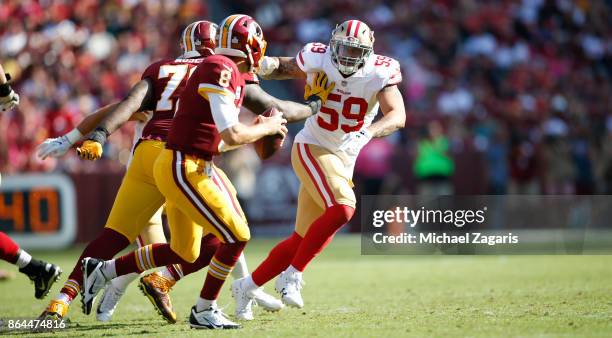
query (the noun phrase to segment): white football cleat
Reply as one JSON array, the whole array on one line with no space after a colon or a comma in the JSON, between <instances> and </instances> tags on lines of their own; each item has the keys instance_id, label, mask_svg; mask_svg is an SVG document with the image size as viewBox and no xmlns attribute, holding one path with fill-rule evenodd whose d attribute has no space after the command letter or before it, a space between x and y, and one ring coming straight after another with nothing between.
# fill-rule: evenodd
<instances>
[{"instance_id":1,"label":"white football cleat","mask_svg":"<svg viewBox=\"0 0 612 338\"><path fill-rule=\"evenodd\" d=\"M104 264L103 260L87 257L82 260L83 280L83 285L80 291L81 295L82 310L87 315L91 314L90 313L97 294L105 286L108 281L101 270Z\"/></svg>"},{"instance_id":2,"label":"white football cleat","mask_svg":"<svg viewBox=\"0 0 612 338\"><path fill-rule=\"evenodd\" d=\"M97 306L96 313L97 320L103 322L108 322L111 320L118 303L120 299L123 295L125 290L118 288L111 282L106 285L105 289Z\"/></svg>"},{"instance_id":3,"label":"white football cleat","mask_svg":"<svg viewBox=\"0 0 612 338\"><path fill-rule=\"evenodd\" d=\"M231 286L232 296L235 300L236 304L235 309L235 315L238 320L245 320L249 321L254 319L252 308L253 302L253 292L248 290L246 286L245 287L246 278L242 278L234 281Z\"/></svg>"},{"instance_id":4,"label":"white football cleat","mask_svg":"<svg viewBox=\"0 0 612 338\"><path fill-rule=\"evenodd\" d=\"M276 291L280 293L282 302L287 305L292 307L301 308L305 305L304 304L300 291L303 285L302 274L298 272L293 272L283 271L279 276L276 281L275 287Z\"/></svg>"},{"instance_id":5,"label":"white football cleat","mask_svg":"<svg viewBox=\"0 0 612 338\"><path fill-rule=\"evenodd\" d=\"M257 305L262 307L265 311L275 312L281 310L284 306L282 301L267 293L261 288L257 288L253 293L254 300Z\"/></svg>"},{"instance_id":6,"label":"white football cleat","mask_svg":"<svg viewBox=\"0 0 612 338\"><path fill-rule=\"evenodd\" d=\"M198 312L195 305L192 307L191 312L189 319L189 324L191 328L202 329L237 329L242 327L240 325L228 319L226 315L214 305L209 308L205 310Z\"/></svg>"}]
</instances>

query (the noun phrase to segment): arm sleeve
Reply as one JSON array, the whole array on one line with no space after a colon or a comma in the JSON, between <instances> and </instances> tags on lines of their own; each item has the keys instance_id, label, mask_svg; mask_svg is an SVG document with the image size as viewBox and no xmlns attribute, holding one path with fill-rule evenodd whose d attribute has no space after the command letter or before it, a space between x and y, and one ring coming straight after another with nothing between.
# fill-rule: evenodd
<instances>
[{"instance_id":1,"label":"arm sleeve","mask_svg":"<svg viewBox=\"0 0 612 338\"><path fill-rule=\"evenodd\" d=\"M383 79L383 88L386 87L400 84L402 81L402 75L399 62L397 60L391 59L390 65L389 65L388 69L386 69L384 78Z\"/></svg>"},{"instance_id":2,"label":"arm sleeve","mask_svg":"<svg viewBox=\"0 0 612 338\"><path fill-rule=\"evenodd\" d=\"M300 69L306 73L317 72L321 70L323 58L327 53L328 46L321 43L307 43L302 49L296 56L297 65L301 68Z\"/></svg>"},{"instance_id":3,"label":"arm sleeve","mask_svg":"<svg viewBox=\"0 0 612 338\"><path fill-rule=\"evenodd\" d=\"M239 116L239 110L234 103L234 96L232 95L223 94L212 92L208 92L207 95L210 105L213 119L218 131L220 132L239 123L238 114Z\"/></svg>"},{"instance_id":4,"label":"arm sleeve","mask_svg":"<svg viewBox=\"0 0 612 338\"><path fill-rule=\"evenodd\" d=\"M152 80L154 80L158 78L159 68L160 64L161 63L157 62L148 66L145 70L141 76L141 80L148 78Z\"/></svg>"}]
</instances>

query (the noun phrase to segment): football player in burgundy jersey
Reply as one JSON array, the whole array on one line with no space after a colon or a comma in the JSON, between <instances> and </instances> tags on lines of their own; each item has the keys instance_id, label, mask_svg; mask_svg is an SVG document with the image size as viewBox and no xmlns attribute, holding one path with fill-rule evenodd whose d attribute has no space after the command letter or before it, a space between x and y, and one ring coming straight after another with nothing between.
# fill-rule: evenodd
<instances>
[{"instance_id":1,"label":"football player in burgundy jersey","mask_svg":"<svg viewBox=\"0 0 612 338\"><path fill-rule=\"evenodd\" d=\"M195 328L228 329L241 327L225 316L217 306L216 299L227 276L237 261L250 237L248 225L236 197L236 191L223 172L212 163L213 157L218 154L221 141L230 147L251 143L267 135L286 135L285 119L280 116L265 117L259 116L254 125L246 125L239 122L238 115L244 96L245 83L243 75L255 70L264 54L266 45L261 28L251 17L244 15L232 15L225 19L220 26L216 55L206 58L196 69L181 96L178 110L169 133L166 147L157 158L154 168L155 183L166 199L166 208L172 235L171 244L157 244L146 246L119 258L105 261L88 257L83 260L83 286L81 293L85 303L89 302L110 279L133 272L140 272L159 266L180 263L184 265L195 262L200 255L202 233L211 233L219 239L220 243L211 261L207 276L198 301L191 311L190 326Z\"/></svg>"},{"instance_id":2,"label":"football player in burgundy jersey","mask_svg":"<svg viewBox=\"0 0 612 338\"><path fill-rule=\"evenodd\" d=\"M184 30L181 42L184 54L177 59L164 60L153 64L145 71L140 82L135 85L128 96L122 101L102 108L82 121L77 128L65 135L54 139L47 139L39 148L39 156L43 158L48 156L55 157L62 156L72 145L94 129L100 122L107 127L104 133L116 130L128 120L136 120L140 121L136 129L134 158L130 161L140 162L139 169L152 168L159 142L165 140L178 96L184 87L187 78L204 56L213 54L216 25L205 21L199 21L190 25ZM184 270L178 265L163 270L167 278L157 274L141 280L141 287L145 287L149 297L167 321L174 322L176 317L167 294L174 281L206 265L210 255L205 255L193 265ZM312 113L308 107L289 101L278 100L259 88L257 78L254 73L246 77L249 84L245 101L247 107L258 114L271 106L276 106L285 111L288 118L292 120L301 120ZM116 305L128 284L139 275L135 274L118 279L110 283L98 305L97 316L99 320L110 320ZM43 314L44 317L61 317L66 314L69 304L80 288L80 266L77 266L58 297L51 303ZM161 212L155 212L137 240L137 244L160 242L165 242L161 225ZM267 310L277 310L281 308L280 302L262 291L258 295L257 302ZM87 147L82 147L81 156L94 160L101 156L102 143L90 142ZM234 278L239 278L247 274L246 262L241 255L241 265L233 271ZM213 253L216 242L214 236L208 235L202 241ZM123 221L116 227L138 228L136 222L121 218ZM130 206L130 211L141 210L138 206L131 205L140 198L123 198ZM112 209L120 208L119 195ZM85 251L98 252L97 248L88 246ZM148 173L135 175L140 182ZM253 315L248 311L242 315L249 319ZM153 116L145 113L147 109L154 110ZM91 303L84 310L91 309ZM166 109L172 106L172 112ZM136 171L137 164L131 171ZM151 183L144 181L142 185ZM90 138L95 138L95 132Z\"/></svg>"},{"instance_id":3,"label":"football player in burgundy jersey","mask_svg":"<svg viewBox=\"0 0 612 338\"><path fill-rule=\"evenodd\" d=\"M146 122L140 130L129 166L102 234L87 246L59 294L49 305L40 317L61 318L65 316L71 302L81 289L82 275L80 260L87 256L100 256L111 257L135 240L143 232L137 244L160 242L166 242L161 225L160 209L164 199L155 187L151 169L158 153L164 146L171 120L174 114L177 97L185 86L188 75L205 57L213 54L216 24L206 21L198 21L191 24L185 29L181 43L184 53L180 58L163 60L151 64L144 72L140 81L134 85L128 96L120 102L103 108L81 123L80 127L57 139L48 140L39 150L48 156L61 156L75 142L94 128L97 123L109 120L113 123L114 130L131 118ZM102 320L110 320L115 305L129 282L139 275L135 274L126 280L121 287L110 285L111 294L105 294L106 303L100 302L98 310L98 318ZM166 312L164 316L170 323L177 320L168 297L163 299ZM94 143L81 154L92 159L96 157L95 150L100 149L103 143ZM92 302L84 305L84 311L88 314L91 310ZM92 137L99 135L100 127L93 132ZM213 236L202 238L202 241L212 241ZM148 116L140 112L153 111Z\"/></svg>"}]
</instances>

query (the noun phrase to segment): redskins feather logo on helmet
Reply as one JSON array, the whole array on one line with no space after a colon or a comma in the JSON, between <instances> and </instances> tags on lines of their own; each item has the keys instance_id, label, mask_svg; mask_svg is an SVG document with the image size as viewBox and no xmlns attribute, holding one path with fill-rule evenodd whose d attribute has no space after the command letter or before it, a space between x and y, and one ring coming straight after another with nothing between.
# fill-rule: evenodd
<instances>
[{"instance_id":1,"label":"redskins feather logo on helmet","mask_svg":"<svg viewBox=\"0 0 612 338\"><path fill-rule=\"evenodd\" d=\"M330 44L332 62L341 73L347 75L352 75L362 67L373 52L374 36L373 31L364 22L357 20L348 20L337 26L332 33Z\"/></svg>"},{"instance_id":2,"label":"redskins feather logo on helmet","mask_svg":"<svg viewBox=\"0 0 612 338\"><path fill-rule=\"evenodd\" d=\"M190 24L183 30L181 42L181 47L183 51L183 57L187 58L205 56L214 54L216 35L217 37L218 26L214 23L203 20L201 21L197 21Z\"/></svg>"},{"instance_id":3,"label":"redskins feather logo on helmet","mask_svg":"<svg viewBox=\"0 0 612 338\"><path fill-rule=\"evenodd\" d=\"M252 71L256 70L264 56L267 44L264 38L263 31L258 23L251 17L247 15L235 14L224 19L221 24L215 53L229 56L246 58L249 65Z\"/></svg>"}]
</instances>

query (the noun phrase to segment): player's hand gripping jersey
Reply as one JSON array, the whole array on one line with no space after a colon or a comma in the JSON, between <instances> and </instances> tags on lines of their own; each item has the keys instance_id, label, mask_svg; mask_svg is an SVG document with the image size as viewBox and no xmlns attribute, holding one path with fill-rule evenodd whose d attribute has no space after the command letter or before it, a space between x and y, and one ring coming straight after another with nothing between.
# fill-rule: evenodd
<instances>
[{"instance_id":1,"label":"player's hand gripping jersey","mask_svg":"<svg viewBox=\"0 0 612 338\"><path fill-rule=\"evenodd\" d=\"M238 122L239 109L243 102L245 81L243 75L239 71L234 62L222 55L215 55L207 58L197 67L180 99L180 103L171 129L168 138L167 148L175 150L207 160L211 160L214 155L218 154L218 149L221 138L218 130L223 130ZM221 109L212 111L210 107L215 102Z\"/></svg>"},{"instance_id":2,"label":"player's hand gripping jersey","mask_svg":"<svg viewBox=\"0 0 612 338\"><path fill-rule=\"evenodd\" d=\"M369 126L378 112L378 105L377 95L380 90L387 86L395 85L401 82L402 78L399 63L392 58L380 55L372 54L358 71L349 77L344 77L332 63L330 48L322 43L308 43L298 54L296 58L298 66L308 75L307 82L311 82L316 72L324 71L328 77L329 81L335 82L335 88L317 114L307 119L304 127L296 137L295 142L318 145L335 153L343 153L343 144L348 141L349 133L359 131ZM345 153L341 157L347 160L346 166L352 168L357 155Z\"/></svg>"}]
</instances>

